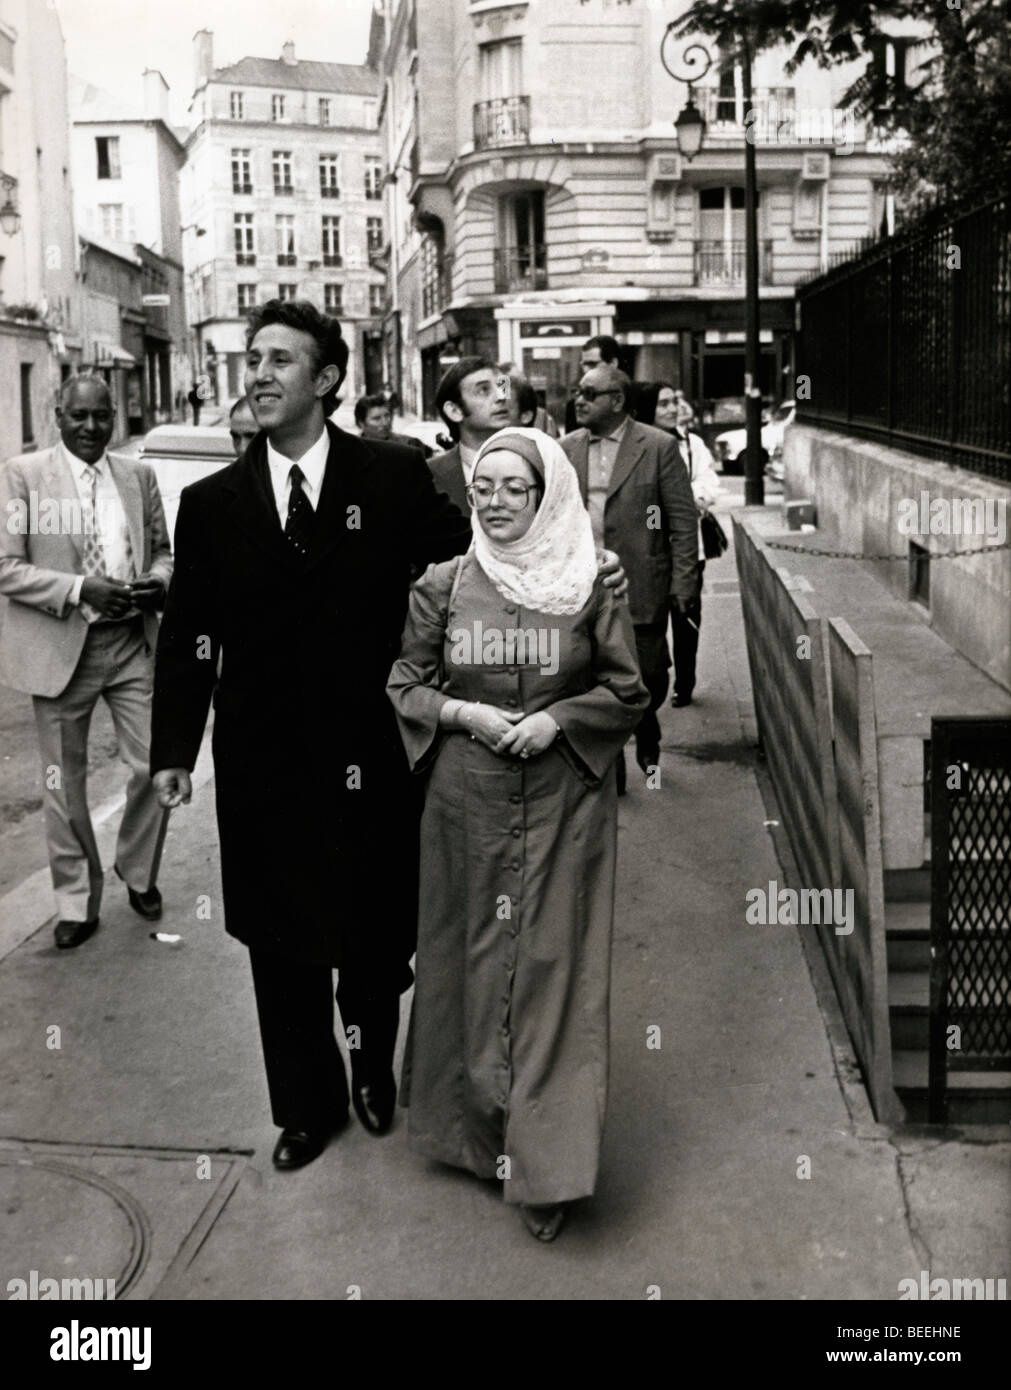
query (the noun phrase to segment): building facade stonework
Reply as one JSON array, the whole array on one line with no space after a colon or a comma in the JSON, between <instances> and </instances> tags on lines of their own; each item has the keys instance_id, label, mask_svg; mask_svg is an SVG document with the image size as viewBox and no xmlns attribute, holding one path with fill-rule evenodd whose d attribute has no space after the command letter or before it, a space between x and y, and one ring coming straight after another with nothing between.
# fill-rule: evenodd
<instances>
[{"instance_id":1,"label":"building facade stonework","mask_svg":"<svg viewBox=\"0 0 1011 1390\"><path fill-rule=\"evenodd\" d=\"M386 0L382 127L389 182L391 304L385 339L399 348L398 370L406 405L430 410L435 381L454 356L474 350L521 365L559 421L578 373L579 345L593 333L613 333L624 346L624 365L640 379L665 377L684 387L699 405L743 392L744 330L744 157L746 130L757 147L762 392L771 403L791 394L795 284L881 225L887 198L885 156L870 132L837 105L858 69L821 70L809 63L786 75L787 48L760 53L754 63L752 114L744 109L740 69L709 45L712 67L693 91L708 128L701 151L690 161L679 151L674 125L689 90L666 74L658 56L665 27L686 5L658 6L642 0Z\"/></svg>"},{"instance_id":2,"label":"building facade stonework","mask_svg":"<svg viewBox=\"0 0 1011 1390\"><path fill-rule=\"evenodd\" d=\"M345 396L382 385L381 328L385 303L383 166L378 129L379 79L374 67L310 61L296 57L294 43L286 43L280 59L248 57L228 67L214 68L212 34L203 30L195 36L196 85L190 109L192 127L183 177L184 251L195 371L206 375L216 399L223 404L241 395L247 312L270 298L305 298L341 320L351 352Z\"/></svg>"},{"instance_id":3,"label":"building facade stonework","mask_svg":"<svg viewBox=\"0 0 1011 1390\"><path fill-rule=\"evenodd\" d=\"M0 460L53 443L57 435L54 410L60 383L81 361L81 315L70 174L68 88L64 42L57 8L26 0L0 0L0 207L5 215L0 216Z\"/></svg>"}]
</instances>

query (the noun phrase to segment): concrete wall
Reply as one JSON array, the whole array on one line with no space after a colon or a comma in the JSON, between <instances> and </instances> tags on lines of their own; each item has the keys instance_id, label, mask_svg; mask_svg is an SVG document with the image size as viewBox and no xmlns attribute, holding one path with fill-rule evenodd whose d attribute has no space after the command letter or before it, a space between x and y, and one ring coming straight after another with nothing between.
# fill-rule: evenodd
<instances>
[{"instance_id":1,"label":"concrete wall","mask_svg":"<svg viewBox=\"0 0 1011 1390\"><path fill-rule=\"evenodd\" d=\"M50 350L45 329L13 323L0 319L0 463L29 449L32 445L22 440L21 387L21 367L23 363L31 364L31 409L34 447L43 448L55 443L57 438L54 410L60 379L58 362Z\"/></svg>"},{"instance_id":2,"label":"concrete wall","mask_svg":"<svg viewBox=\"0 0 1011 1390\"><path fill-rule=\"evenodd\" d=\"M816 502L818 527L831 547L864 554L907 554L911 540L934 554L943 551L970 552L1006 540L1011 486L962 469L824 429L795 423L787 432L784 451L786 499L809 498ZM999 684L1011 691L1011 548L958 558L933 560L930 565L929 617L931 626L949 644ZM978 499L990 508L989 519L996 524L992 534L910 534L907 530L915 502L918 527L922 493L928 509L937 500L950 512L951 499ZM906 564L881 561L870 566L876 577L901 599L909 597L909 574ZM938 528L945 518L939 506L933 512Z\"/></svg>"},{"instance_id":3,"label":"concrete wall","mask_svg":"<svg viewBox=\"0 0 1011 1390\"><path fill-rule=\"evenodd\" d=\"M22 220L19 233L1 238L4 261L0 292L7 303L46 306L48 323L69 337L80 330L79 295L77 286L69 146L68 89L64 45L57 8L30 0L0 0L0 19L15 34L12 90L0 92L0 169L19 180L15 197Z\"/></svg>"}]
</instances>

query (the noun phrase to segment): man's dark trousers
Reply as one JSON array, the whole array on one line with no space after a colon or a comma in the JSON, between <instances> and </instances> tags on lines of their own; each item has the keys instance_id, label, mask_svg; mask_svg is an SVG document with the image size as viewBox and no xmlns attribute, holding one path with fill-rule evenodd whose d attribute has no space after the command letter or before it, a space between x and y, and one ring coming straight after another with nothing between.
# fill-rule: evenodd
<instances>
[{"instance_id":1,"label":"man's dark trousers","mask_svg":"<svg viewBox=\"0 0 1011 1390\"><path fill-rule=\"evenodd\" d=\"M674 668L674 695L690 699L696 682L696 663L701 621L701 593L705 563L701 560L698 564L699 588L698 596L685 604L683 610L671 601L671 616Z\"/></svg>"}]
</instances>

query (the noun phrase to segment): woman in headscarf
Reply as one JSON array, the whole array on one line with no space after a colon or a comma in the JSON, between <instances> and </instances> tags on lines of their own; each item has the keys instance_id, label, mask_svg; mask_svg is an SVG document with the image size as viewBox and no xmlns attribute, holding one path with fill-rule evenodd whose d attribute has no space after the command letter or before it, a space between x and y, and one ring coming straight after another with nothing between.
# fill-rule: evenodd
<instances>
[{"instance_id":1,"label":"woman in headscarf","mask_svg":"<svg viewBox=\"0 0 1011 1390\"><path fill-rule=\"evenodd\" d=\"M508 427L488 439L477 456L468 495L475 525L472 547L463 558L430 567L413 588L401 654L387 684L412 768L429 774L422 828L420 912L414 1005L402 1088L411 1145L422 1153L487 1178L502 1177L505 1201L518 1204L527 1228L542 1241L555 1238L568 1204L594 1192L606 1099L610 957L616 847L616 788L611 765L649 702L638 672L628 617L599 580L590 519L581 501L576 474L557 442L536 429Z\"/></svg>"}]
</instances>

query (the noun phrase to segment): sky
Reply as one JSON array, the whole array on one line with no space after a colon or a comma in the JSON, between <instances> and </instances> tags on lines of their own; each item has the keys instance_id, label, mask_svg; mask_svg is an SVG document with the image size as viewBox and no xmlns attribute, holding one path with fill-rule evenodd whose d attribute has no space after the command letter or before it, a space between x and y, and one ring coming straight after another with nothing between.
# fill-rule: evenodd
<instances>
[{"instance_id":1,"label":"sky","mask_svg":"<svg viewBox=\"0 0 1011 1390\"><path fill-rule=\"evenodd\" d=\"M282 44L289 38L295 42L296 56L321 61L361 63L366 55L372 0L229 0L56 0L66 44L68 72L123 97L139 114L142 103L142 71L148 67L160 69L169 85L173 123L187 125L186 110L193 90L193 34L202 27L214 31L214 67L223 67L245 56L280 57Z\"/></svg>"}]
</instances>

